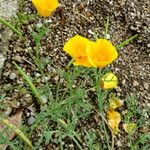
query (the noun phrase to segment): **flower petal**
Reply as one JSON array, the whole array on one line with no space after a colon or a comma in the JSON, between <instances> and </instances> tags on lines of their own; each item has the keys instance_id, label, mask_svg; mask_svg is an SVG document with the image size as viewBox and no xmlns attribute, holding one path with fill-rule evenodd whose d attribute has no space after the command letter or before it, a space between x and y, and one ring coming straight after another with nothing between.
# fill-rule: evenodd
<instances>
[{"instance_id":1,"label":"flower petal","mask_svg":"<svg viewBox=\"0 0 150 150\"><path fill-rule=\"evenodd\" d=\"M118 83L118 80L116 76L111 72L110 72L106 74L101 78L100 83L100 87L105 90L106 89L116 88Z\"/></svg>"},{"instance_id":2,"label":"flower petal","mask_svg":"<svg viewBox=\"0 0 150 150\"><path fill-rule=\"evenodd\" d=\"M58 0L32 0L32 2L36 8L39 14L44 17L49 17L52 12L59 6Z\"/></svg>"},{"instance_id":3,"label":"flower petal","mask_svg":"<svg viewBox=\"0 0 150 150\"><path fill-rule=\"evenodd\" d=\"M110 108L115 109L123 105L123 101L117 98L118 97L114 97L110 99L110 105L109 103Z\"/></svg>"},{"instance_id":4,"label":"flower petal","mask_svg":"<svg viewBox=\"0 0 150 150\"><path fill-rule=\"evenodd\" d=\"M75 60L74 65L82 65L87 67L91 67L91 65L88 60L86 50L90 45L89 44L90 41L87 39L81 36L77 35L68 40L64 46L63 50L67 53Z\"/></svg>"},{"instance_id":5,"label":"flower petal","mask_svg":"<svg viewBox=\"0 0 150 150\"><path fill-rule=\"evenodd\" d=\"M118 128L119 124L121 120L121 116L120 113L116 112L114 109L110 108L107 113L108 123L109 127L111 128L113 133L116 134L118 134L119 129Z\"/></svg>"},{"instance_id":6,"label":"flower petal","mask_svg":"<svg viewBox=\"0 0 150 150\"><path fill-rule=\"evenodd\" d=\"M118 57L118 53L116 49L108 40L104 39L98 39L95 44L94 41L92 44L91 42L91 47L87 52L88 58L90 63L95 67L99 67L101 68L106 66L110 64Z\"/></svg>"},{"instance_id":7,"label":"flower petal","mask_svg":"<svg viewBox=\"0 0 150 150\"><path fill-rule=\"evenodd\" d=\"M136 124L134 123L125 123L124 125L123 123L123 128L127 133L131 133L136 127Z\"/></svg>"}]
</instances>

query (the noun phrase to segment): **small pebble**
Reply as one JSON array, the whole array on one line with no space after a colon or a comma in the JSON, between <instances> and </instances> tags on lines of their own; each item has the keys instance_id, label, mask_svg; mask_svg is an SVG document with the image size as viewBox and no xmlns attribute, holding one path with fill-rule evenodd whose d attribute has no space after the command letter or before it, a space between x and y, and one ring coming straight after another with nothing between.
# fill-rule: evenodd
<instances>
[{"instance_id":1,"label":"small pebble","mask_svg":"<svg viewBox=\"0 0 150 150\"><path fill-rule=\"evenodd\" d=\"M88 33L92 35L96 35L95 34L92 30L88 30Z\"/></svg>"},{"instance_id":2,"label":"small pebble","mask_svg":"<svg viewBox=\"0 0 150 150\"><path fill-rule=\"evenodd\" d=\"M149 88L149 84L145 82L144 85L144 87L147 91Z\"/></svg>"},{"instance_id":3,"label":"small pebble","mask_svg":"<svg viewBox=\"0 0 150 150\"><path fill-rule=\"evenodd\" d=\"M4 115L9 116L11 114L12 110L12 108L11 107L7 107L6 112L5 110Z\"/></svg>"},{"instance_id":4,"label":"small pebble","mask_svg":"<svg viewBox=\"0 0 150 150\"><path fill-rule=\"evenodd\" d=\"M40 110L42 111L46 110L47 106L46 104L44 105L40 105Z\"/></svg>"},{"instance_id":5,"label":"small pebble","mask_svg":"<svg viewBox=\"0 0 150 150\"><path fill-rule=\"evenodd\" d=\"M117 146L120 147L122 146L122 144L120 140L119 139L116 143Z\"/></svg>"},{"instance_id":6,"label":"small pebble","mask_svg":"<svg viewBox=\"0 0 150 150\"><path fill-rule=\"evenodd\" d=\"M35 118L36 117L32 116L28 119L28 124L31 125L35 122Z\"/></svg>"},{"instance_id":7,"label":"small pebble","mask_svg":"<svg viewBox=\"0 0 150 150\"><path fill-rule=\"evenodd\" d=\"M44 104L46 104L48 100L48 98L44 95L42 95L41 98Z\"/></svg>"},{"instance_id":8,"label":"small pebble","mask_svg":"<svg viewBox=\"0 0 150 150\"><path fill-rule=\"evenodd\" d=\"M0 70L3 66L6 58L1 54L0 55Z\"/></svg>"},{"instance_id":9,"label":"small pebble","mask_svg":"<svg viewBox=\"0 0 150 150\"><path fill-rule=\"evenodd\" d=\"M21 63L22 61L22 60L20 56L16 56L11 59L13 60Z\"/></svg>"},{"instance_id":10,"label":"small pebble","mask_svg":"<svg viewBox=\"0 0 150 150\"><path fill-rule=\"evenodd\" d=\"M110 38L110 34L107 34L106 33L105 38L109 40Z\"/></svg>"},{"instance_id":11,"label":"small pebble","mask_svg":"<svg viewBox=\"0 0 150 150\"><path fill-rule=\"evenodd\" d=\"M40 28L43 26L42 23L37 23L37 27Z\"/></svg>"},{"instance_id":12,"label":"small pebble","mask_svg":"<svg viewBox=\"0 0 150 150\"><path fill-rule=\"evenodd\" d=\"M84 3L82 1L78 7L79 10L83 10L85 7Z\"/></svg>"},{"instance_id":13,"label":"small pebble","mask_svg":"<svg viewBox=\"0 0 150 150\"><path fill-rule=\"evenodd\" d=\"M16 74L15 73L11 73L9 77L12 81L13 80L16 78Z\"/></svg>"},{"instance_id":14,"label":"small pebble","mask_svg":"<svg viewBox=\"0 0 150 150\"><path fill-rule=\"evenodd\" d=\"M147 47L150 48L150 43L149 44L148 42Z\"/></svg>"},{"instance_id":15,"label":"small pebble","mask_svg":"<svg viewBox=\"0 0 150 150\"><path fill-rule=\"evenodd\" d=\"M24 50L20 47L17 47L16 50L18 52L22 52Z\"/></svg>"},{"instance_id":16,"label":"small pebble","mask_svg":"<svg viewBox=\"0 0 150 150\"><path fill-rule=\"evenodd\" d=\"M40 73L36 73L35 75L36 77L40 77L42 75Z\"/></svg>"},{"instance_id":17,"label":"small pebble","mask_svg":"<svg viewBox=\"0 0 150 150\"><path fill-rule=\"evenodd\" d=\"M16 104L19 108L20 105L20 102L16 102Z\"/></svg>"},{"instance_id":18,"label":"small pebble","mask_svg":"<svg viewBox=\"0 0 150 150\"><path fill-rule=\"evenodd\" d=\"M133 84L134 87L138 86L140 84L136 81L134 81Z\"/></svg>"},{"instance_id":19,"label":"small pebble","mask_svg":"<svg viewBox=\"0 0 150 150\"><path fill-rule=\"evenodd\" d=\"M122 81L123 86L124 84L125 86L126 81L124 78Z\"/></svg>"}]
</instances>

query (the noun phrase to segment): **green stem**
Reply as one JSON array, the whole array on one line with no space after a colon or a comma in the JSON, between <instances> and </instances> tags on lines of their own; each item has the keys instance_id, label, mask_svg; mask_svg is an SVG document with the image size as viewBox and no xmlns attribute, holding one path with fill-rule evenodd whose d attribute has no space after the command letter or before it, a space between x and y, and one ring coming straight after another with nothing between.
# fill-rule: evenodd
<instances>
[{"instance_id":1,"label":"green stem","mask_svg":"<svg viewBox=\"0 0 150 150\"><path fill-rule=\"evenodd\" d=\"M58 119L58 122L62 125L63 125L66 130L68 126L68 124L61 119ZM82 141L76 132L74 131L73 133L80 143L82 143Z\"/></svg>"},{"instance_id":2,"label":"green stem","mask_svg":"<svg viewBox=\"0 0 150 150\"><path fill-rule=\"evenodd\" d=\"M126 40L122 42L117 45L116 44L116 49L118 49L118 50L129 44L129 42L133 41L138 35L138 34L135 35Z\"/></svg>"},{"instance_id":3,"label":"green stem","mask_svg":"<svg viewBox=\"0 0 150 150\"><path fill-rule=\"evenodd\" d=\"M74 61L74 59L71 59L71 60L68 64L66 68L69 69L69 68L72 64Z\"/></svg>"},{"instance_id":4,"label":"green stem","mask_svg":"<svg viewBox=\"0 0 150 150\"><path fill-rule=\"evenodd\" d=\"M21 32L20 32L13 26L8 22L5 20L1 18L0 17L0 22L4 25L8 27L14 32L20 36L23 37Z\"/></svg>"},{"instance_id":5,"label":"green stem","mask_svg":"<svg viewBox=\"0 0 150 150\"><path fill-rule=\"evenodd\" d=\"M84 150L82 148L78 142L75 138L75 137L72 136L73 141L74 141L80 150Z\"/></svg>"},{"instance_id":6,"label":"green stem","mask_svg":"<svg viewBox=\"0 0 150 150\"><path fill-rule=\"evenodd\" d=\"M101 118L103 122L104 123L106 123L104 124L103 125L104 129L106 132L105 131L106 135L105 133L106 136L108 148L110 150L114 150L114 135L110 127L109 126L107 121L102 114L98 112L95 108L93 108ZM111 149L110 147L108 138L108 134L106 130L105 124L107 125L109 130L110 130L112 138L111 145Z\"/></svg>"},{"instance_id":7,"label":"green stem","mask_svg":"<svg viewBox=\"0 0 150 150\"><path fill-rule=\"evenodd\" d=\"M34 147L32 145L32 144L29 139L25 136L23 132L18 129L17 127L12 124L6 119L1 119L2 123L6 124L10 129L14 130L14 131L21 139L27 143L30 148Z\"/></svg>"},{"instance_id":8,"label":"green stem","mask_svg":"<svg viewBox=\"0 0 150 150\"><path fill-rule=\"evenodd\" d=\"M109 27L109 18L108 16L105 24L105 38L106 38L108 33Z\"/></svg>"},{"instance_id":9,"label":"green stem","mask_svg":"<svg viewBox=\"0 0 150 150\"><path fill-rule=\"evenodd\" d=\"M109 138L108 133L106 129L106 127L103 119L102 122L104 130L106 140L107 144L109 150L111 150L110 147L109 142Z\"/></svg>"},{"instance_id":10,"label":"green stem","mask_svg":"<svg viewBox=\"0 0 150 150\"><path fill-rule=\"evenodd\" d=\"M30 88L33 94L36 98L37 102L42 105L44 105L45 104L43 100L41 99L41 95L40 94L36 88L33 84L31 80L19 66L15 63L14 63L19 72L23 77L25 81L26 81Z\"/></svg>"},{"instance_id":11,"label":"green stem","mask_svg":"<svg viewBox=\"0 0 150 150\"><path fill-rule=\"evenodd\" d=\"M80 150L83 150L79 143L78 142L75 138L75 137L69 134L64 133L66 132L60 131L58 131L56 130L51 132L56 133L61 133L66 135L72 139L73 140Z\"/></svg>"}]
</instances>

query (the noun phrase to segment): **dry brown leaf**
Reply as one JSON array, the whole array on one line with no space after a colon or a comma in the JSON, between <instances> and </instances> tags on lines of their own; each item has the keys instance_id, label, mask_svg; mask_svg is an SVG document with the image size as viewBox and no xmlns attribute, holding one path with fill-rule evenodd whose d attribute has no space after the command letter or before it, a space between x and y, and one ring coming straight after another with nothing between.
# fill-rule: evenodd
<instances>
[{"instance_id":1,"label":"dry brown leaf","mask_svg":"<svg viewBox=\"0 0 150 150\"><path fill-rule=\"evenodd\" d=\"M19 112L13 116L8 118L7 120L12 124L16 126L18 128L21 124L22 116L22 112L21 111ZM7 132L3 132L5 128L6 128L6 124L5 126L4 124L0 122L0 131L4 133L3 134L10 140L11 140L15 137L16 133L14 131L13 133L11 129L11 131L6 133ZM5 150L6 149L8 145L4 144L0 144L0 150Z\"/></svg>"},{"instance_id":2,"label":"dry brown leaf","mask_svg":"<svg viewBox=\"0 0 150 150\"><path fill-rule=\"evenodd\" d=\"M146 127L141 127L139 131L142 133L146 133L150 132L150 129Z\"/></svg>"},{"instance_id":3,"label":"dry brown leaf","mask_svg":"<svg viewBox=\"0 0 150 150\"><path fill-rule=\"evenodd\" d=\"M127 133L131 133L136 127L136 124L134 123L125 123L124 125L123 123L123 128Z\"/></svg>"},{"instance_id":4,"label":"dry brown leaf","mask_svg":"<svg viewBox=\"0 0 150 150\"><path fill-rule=\"evenodd\" d=\"M114 134L118 134L119 129L118 128L119 124L121 120L121 116L120 113L119 113L113 109L111 108L110 108L107 113L108 123L108 124L111 129L113 133Z\"/></svg>"},{"instance_id":5,"label":"dry brown leaf","mask_svg":"<svg viewBox=\"0 0 150 150\"><path fill-rule=\"evenodd\" d=\"M123 101L119 99L116 97L112 98L110 100L110 106L109 104L110 108L115 109L123 105Z\"/></svg>"}]
</instances>

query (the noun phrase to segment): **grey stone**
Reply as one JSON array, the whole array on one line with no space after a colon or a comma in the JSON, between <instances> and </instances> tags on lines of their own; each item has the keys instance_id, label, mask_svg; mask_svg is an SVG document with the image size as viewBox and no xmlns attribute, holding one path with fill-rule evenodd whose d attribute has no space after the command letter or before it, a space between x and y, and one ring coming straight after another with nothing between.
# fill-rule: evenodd
<instances>
[{"instance_id":1,"label":"grey stone","mask_svg":"<svg viewBox=\"0 0 150 150\"><path fill-rule=\"evenodd\" d=\"M4 63L6 59L6 53L8 50L8 43L9 45L8 41L10 38L12 34L12 31L8 28L4 26L0 23L0 78L1 76L2 70L4 66ZM19 0L0 0L0 18L2 18L6 20L11 20L12 17L15 16L18 8L18 4Z\"/></svg>"},{"instance_id":2,"label":"grey stone","mask_svg":"<svg viewBox=\"0 0 150 150\"><path fill-rule=\"evenodd\" d=\"M41 99L45 105L47 103L48 99L46 95L43 95L42 94Z\"/></svg>"},{"instance_id":3,"label":"grey stone","mask_svg":"<svg viewBox=\"0 0 150 150\"><path fill-rule=\"evenodd\" d=\"M11 73L9 77L12 81L13 80L16 78L16 74L15 73Z\"/></svg>"},{"instance_id":4,"label":"grey stone","mask_svg":"<svg viewBox=\"0 0 150 150\"><path fill-rule=\"evenodd\" d=\"M16 15L16 12L18 8L18 0L0 0L0 17L2 17L6 19L10 19L12 17Z\"/></svg>"},{"instance_id":5,"label":"grey stone","mask_svg":"<svg viewBox=\"0 0 150 150\"><path fill-rule=\"evenodd\" d=\"M149 44L148 42L147 47L150 48L150 43Z\"/></svg>"},{"instance_id":6,"label":"grey stone","mask_svg":"<svg viewBox=\"0 0 150 150\"><path fill-rule=\"evenodd\" d=\"M3 54L0 54L0 75L2 70L2 69L4 65L4 63L6 59Z\"/></svg>"},{"instance_id":7,"label":"grey stone","mask_svg":"<svg viewBox=\"0 0 150 150\"><path fill-rule=\"evenodd\" d=\"M34 116L30 116L30 118L28 120L28 124L31 125L35 122L35 117Z\"/></svg>"},{"instance_id":8,"label":"grey stone","mask_svg":"<svg viewBox=\"0 0 150 150\"><path fill-rule=\"evenodd\" d=\"M144 87L147 91L149 88L149 84L145 82L144 85Z\"/></svg>"},{"instance_id":9,"label":"grey stone","mask_svg":"<svg viewBox=\"0 0 150 150\"><path fill-rule=\"evenodd\" d=\"M21 57L19 56L15 56L11 59L13 60L21 63L22 61Z\"/></svg>"},{"instance_id":10,"label":"grey stone","mask_svg":"<svg viewBox=\"0 0 150 150\"><path fill-rule=\"evenodd\" d=\"M136 81L133 81L133 86L135 87L139 85L140 84Z\"/></svg>"},{"instance_id":11,"label":"grey stone","mask_svg":"<svg viewBox=\"0 0 150 150\"><path fill-rule=\"evenodd\" d=\"M120 147L122 146L122 143L119 139L116 143L117 146Z\"/></svg>"}]
</instances>

